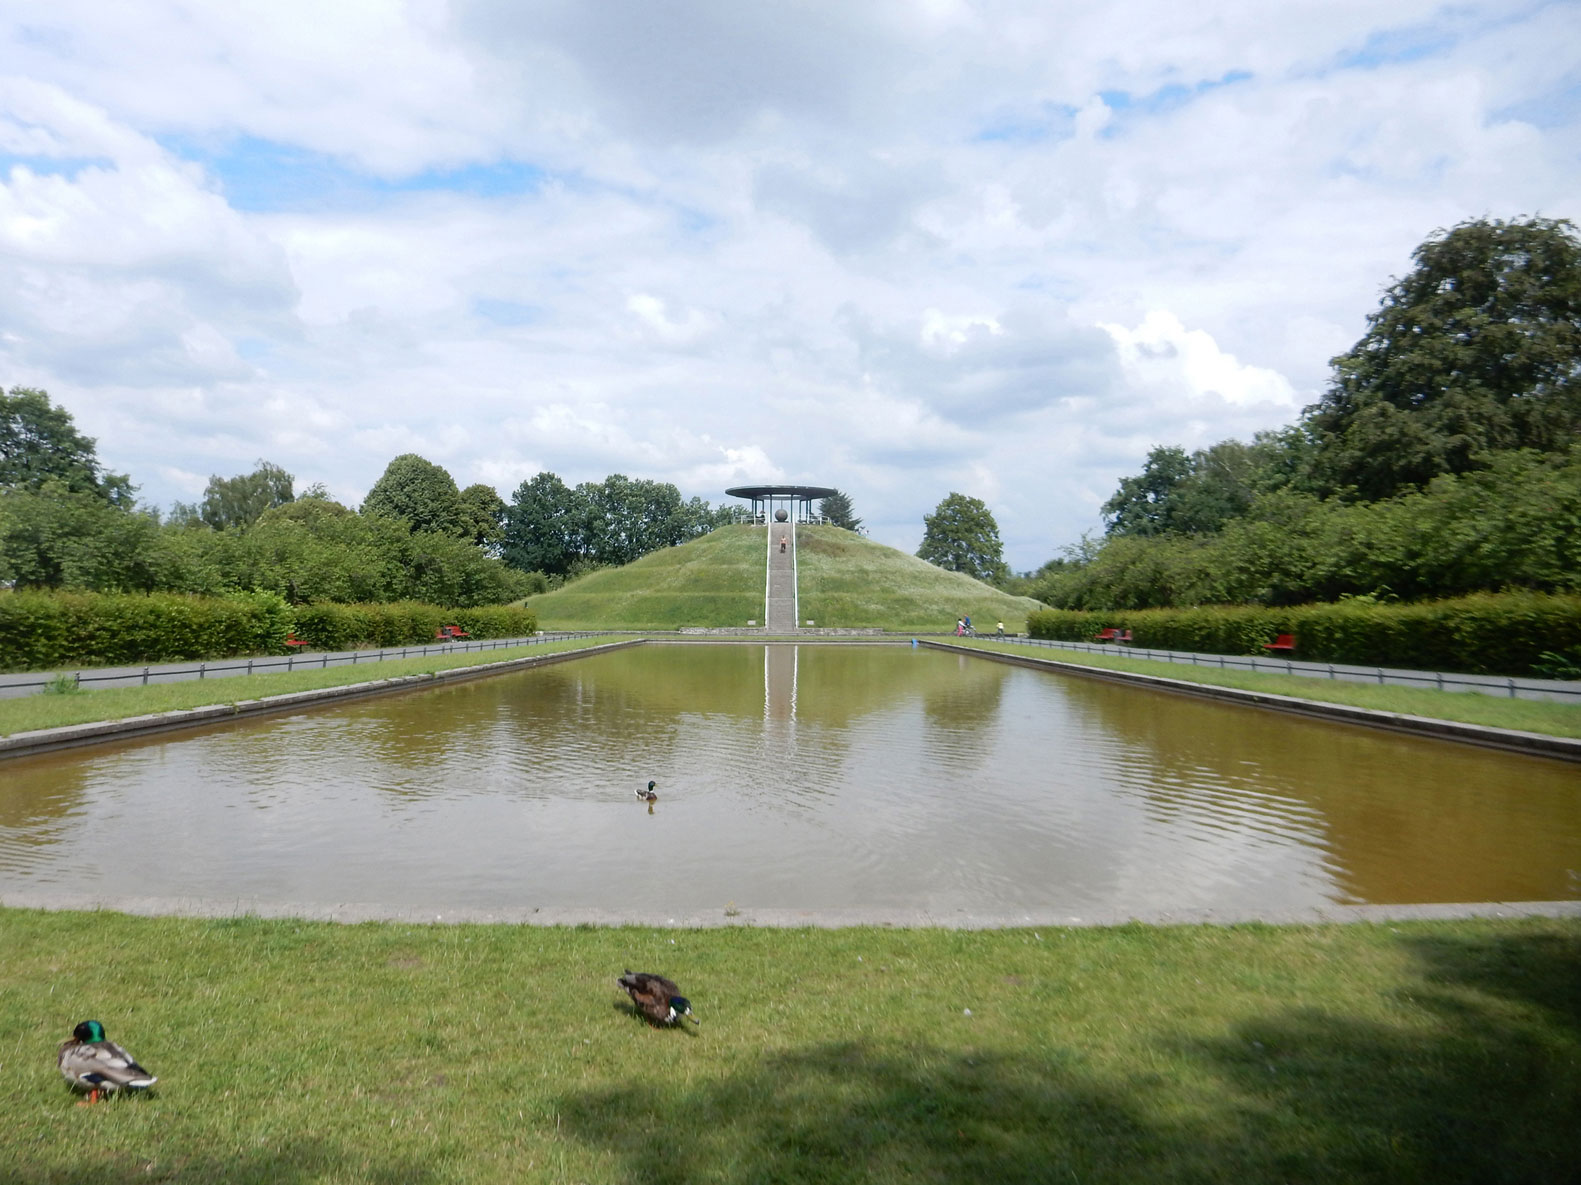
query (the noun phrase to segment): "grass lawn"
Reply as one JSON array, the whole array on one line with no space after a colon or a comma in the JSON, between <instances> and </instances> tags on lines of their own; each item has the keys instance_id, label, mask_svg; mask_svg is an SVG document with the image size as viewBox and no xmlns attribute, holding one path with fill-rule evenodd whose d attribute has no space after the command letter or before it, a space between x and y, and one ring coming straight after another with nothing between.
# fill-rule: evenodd
<instances>
[{"instance_id":1,"label":"grass lawn","mask_svg":"<svg viewBox=\"0 0 1581 1185\"><path fill-rule=\"evenodd\" d=\"M1523 700L1474 693L1442 692L1431 689L1376 685L1174 663L1127 657L1120 653L1100 653L1054 649L986 639L948 639L949 643L1065 664L1159 676L1189 682L1235 688L1471 724L1567 737L1581 737L1581 704Z\"/></svg>"},{"instance_id":2,"label":"grass lawn","mask_svg":"<svg viewBox=\"0 0 1581 1185\"><path fill-rule=\"evenodd\" d=\"M621 568L595 572L556 591L531 597L528 602L544 629L673 630L684 626L735 627L763 621L767 539L762 527L730 526L677 547L649 554ZM1024 631L1027 612L1043 606L1028 598L1013 597L961 574L947 571L837 527L797 527L800 616L825 627L944 631L952 628L958 615L970 614L979 625L1003 620L1011 631Z\"/></svg>"},{"instance_id":3,"label":"grass lawn","mask_svg":"<svg viewBox=\"0 0 1581 1185\"><path fill-rule=\"evenodd\" d=\"M592 647L613 641L609 638L583 638L489 650L465 652L282 672L231 676L143 686L83 690L67 695L38 694L0 699L0 737L18 732L249 700L266 696L346 685Z\"/></svg>"},{"instance_id":4,"label":"grass lawn","mask_svg":"<svg viewBox=\"0 0 1581 1185\"><path fill-rule=\"evenodd\" d=\"M597 571L557 590L527 599L542 629L673 630L684 626L743 627L750 619L762 623L764 614L765 540L762 528L723 527L687 544L653 552L623 567Z\"/></svg>"},{"instance_id":5,"label":"grass lawn","mask_svg":"<svg viewBox=\"0 0 1581 1185\"><path fill-rule=\"evenodd\" d=\"M822 626L861 627L939 632L953 629L958 616L972 616L976 628L992 630L1001 619L1011 633L1023 632L1028 612L1047 607L1030 598L1014 597L963 574L945 570L903 552L877 544L851 532L832 527L800 527L797 532L801 616Z\"/></svg>"},{"instance_id":6,"label":"grass lawn","mask_svg":"<svg viewBox=\"0 0 1581 1185\"><path fill-rule=\"evenodd\" d=\"M721 1182L1559 1182L1576 1180L1581 1141L1581 922L1526 920L1306 927L1241 926L974 932L890 929L677 931L173 919L0 910L0 1177L9 1183L88 1182ZM96 1018L161 1080L148 1094L77 1108L54 1066L54 1047L83 1019ZM625 968L668 972L690 997L703 1025L655 1032L633 1013L612 981Z\"/></svg>"}]
</instances>

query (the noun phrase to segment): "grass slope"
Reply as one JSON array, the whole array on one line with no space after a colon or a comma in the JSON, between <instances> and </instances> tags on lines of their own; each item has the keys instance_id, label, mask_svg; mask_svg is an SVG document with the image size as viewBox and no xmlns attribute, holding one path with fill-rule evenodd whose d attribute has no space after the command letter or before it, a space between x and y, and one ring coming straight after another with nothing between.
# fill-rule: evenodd
<instances>
[{"instance_id":1,"label":"grass slope","mask_svg":"<svg viewBox=\"0 0 1581 1185\"><path fill-rule=\"evenodd\" d=\"M541 629L640 629L671 630L684 626L744 626L752 618L761 622L764 613L765 543L762 528L736 526L721 528L690 543L652 553L622 567L595 572L553 592L529 598Z\"/></svg>"},{"instance_id":2,"label":"grass slope","mask_svg":"<svg viewBox=\"0 0 1581 1185\"><path fill-rule=\"evenodd\" d=\"M621 568L597 572L556 591L531 598L530 603L543 629L675 629L682 626L739 627L764 618L765 536L762 527L725 527L690 543L651 554ZM1001 619L1011 633L1024 630L1027 612L1042 607L1035 600L1010 596L962 574L950 572L847 531L829 527L801 527L797 529L801 617L824 627L871 627L938 632L953 628L958 615L970 615L978 627L990 629Z\"/></svg>"},{"instance_id":3,"label":"grass slope","mask_svg":"<svg viewBox=\"0 0 1581 1185\"><path fill-rule=\"evenodd\" d=\"M1553 1182L1574 1180L1581 1142L1581 923L1513 920L1306 927L1126 927L1086 930L665 930L145 919L115 914L0 910L0 1178L8 1182L380 1183L567 1182L1029 1183L1036 1182ZM91 1016L161 1078L150 1093L77 1109L53 1064L56 1044ZM626 967L669 973L689 994L702 1026L655 1032L633 1013L613 980Z\"/></svg>"},{"instance_id":4,"label":"grass slope","mask_svg":"<svg viewBox=\"0 0 1581 1185\"><path fill-rule=\"evenodd\" d=\"M832 526L798 528L801 616L823 626L864 627L935 632L953 630L957 617L970 615L977 630L988 633L1002 619L1008 633L1024 632L1028 612L1047 607L1030 598L1014 597L963 574L947 571L900 551Z\"/></svg>"}]
</instances>

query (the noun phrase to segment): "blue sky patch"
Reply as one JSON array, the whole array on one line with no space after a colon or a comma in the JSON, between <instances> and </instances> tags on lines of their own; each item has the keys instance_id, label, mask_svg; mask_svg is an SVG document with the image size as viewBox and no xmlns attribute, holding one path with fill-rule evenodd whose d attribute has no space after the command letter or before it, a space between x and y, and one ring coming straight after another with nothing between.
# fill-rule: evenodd
<instances>
[{"instance_id":1,"label":"blue sky patch","mask_svg":"<svg viewBox=\"0 0 1581 1185\"><path fill-rule=\"evenodd\" d=\"M543 319L543 310L537 306L508 300L478 298L473 301L472 309L477 316L495 325L506 327L519 327L535 323Z\"/></svg>"},{"instance_id":2,"label":"blue sky patch","mask_svg":"<svg viewBox=\"0 0 1581 1185\"><path fill-rule=\"evenodd\" d=\"M1457 34L1445 28L1425 25L1381 31L1371 34L1362 47L1340 57L1337 64L1341 69L1372 69L1387 65L1415 62L1442 54L1453 48L1460 41Z\"/></svg>"},{"instance_id":3,"label":"blue sky patch","mask_svg":"<svg viewBox=\"0 0 1581 1185\"><path fill-rule=\"evenodd\" d=\"M1581 122L1581 81L1567 80L1567 84L1544 95L1531 98L1492 113L1494 120L1524 122L1544 131Z\"/></svg>"},{"instance_id":4,"label":"blue sky patch","mask_svg":"<svg viewBox=\"0 0 1581 1185\"><path fill-rule=\"evenodd\" d=\"M1232 70L1215 79L1204 79L1192 84L1174 82L1166 84L1147 94L1137 95L1127 91L1111 90L1099 92L1099 96L1116 115L1129 118L1151 116L1172 112L1211 92L1251 80L1255 76L1247 70ZM1102 133L1109 136L1114 130L1112 125Z\"/></svg>"},{"instance_id":5,"label":"blue sky patch","mask_svg":"<svg viewBox=\"0 0 1581 1185\"><path fill-rule=\"evenodd\" d=\"M370 174L327 154L253 137L240 137L218 148L176 137L162 139L163 146L182 158L203 165L218 181L230 206L239 210L258 212L362 208L396 194L453 192L478 197L500 197L537 191L545 180L545 171L525 162L507 161L431 170L405 177L387 178Z\"/></svg>"},{"instance_id":6,"label":"blue sky patch","mask_svg":"<svg viewBox=\"0 0 1581 1185\"><path fill-rule=\"evenodd\" d=\"M9 176L13 168L20 165L38 175L63 176L74 179L83 169L98 168L114 171L117 165L110 158L90 157L49 157L0 153L0 176Z\"/></svg>"},{"instance_id":7,"label":"blue sky patch","mask_svg":"<svg viewBox=\"0 0 1581 1185\"><path fill-rule=\"evenodd\" d=\"M1073 134L1075 117L1079 109L1063 104L1045 103L1030 112L1009 112L993 118L971 137L973 142L1024 144L1046 143L1068 139Z\"/></svg>"}]
</instances>

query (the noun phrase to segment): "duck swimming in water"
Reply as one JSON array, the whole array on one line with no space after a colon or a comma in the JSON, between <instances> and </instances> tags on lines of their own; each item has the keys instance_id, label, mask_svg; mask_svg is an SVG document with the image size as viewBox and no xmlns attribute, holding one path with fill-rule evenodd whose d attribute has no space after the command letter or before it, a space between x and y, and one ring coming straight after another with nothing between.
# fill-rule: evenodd
<instances>
[{"instance_id":1,"label":"duck swimming in water","mask_svg":"<svg viewBox=\"0 0 1581 1185\"><path fill-rule=\"evenodd\" d=\"M684 1016L696 1024L701 1024L692 1014L690 1002L683 996L674 982L662 976L649 973L633 973L628 969L617 981L627 992L638 1009L654 1023L674 1025Z\"/></svg>"},{"instance_id":2,"label":"duck swimming in water","mask_svg":"<svg viewBox=\"0 0 1581 1185\"><path fill-rule=\"evenodd\" d=\"M72 1086L89 1090L89 1096L79 1106L97 1102L102 1094L125 1088L146 1089L157 1081L120 1046L106 1039L102 1024L95 1020L83 1021L75 1027L73 1037L59 1047L57 1063L61 1073Z\"/></svg>"},{"instance_id":3,"label":"duck swimming in water","mask_svg":"<svg viewBox=\"0 0 1581 1185\"><path fill-rule=\"evenodd\" d=\"M651 779L647 784L646 790L639 789L635 792L637 797L651 804L657 801L657 796L655 792L656 782Z\"/></svg>"}]
</instances>

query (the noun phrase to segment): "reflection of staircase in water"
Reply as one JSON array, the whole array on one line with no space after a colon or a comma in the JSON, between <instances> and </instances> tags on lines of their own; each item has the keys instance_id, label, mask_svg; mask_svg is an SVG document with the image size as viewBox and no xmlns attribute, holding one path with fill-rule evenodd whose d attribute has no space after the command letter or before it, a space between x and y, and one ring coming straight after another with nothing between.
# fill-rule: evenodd
<instances>
[{"instance_id":1,"label":"reflection of staircase in water","mask_svg":"<svg viewBox=\"0 0 1581 1185\"><path fill-rule=\"evenodd\" d=\"M766 630L770 633L788 633L797 630L796 535L794 523L778 523L771 520L768 527L768 541L769 557L766 596ZM787 541L786 551L781 552L778 543L783 536Z\"/></svg>"}]
</instances>

